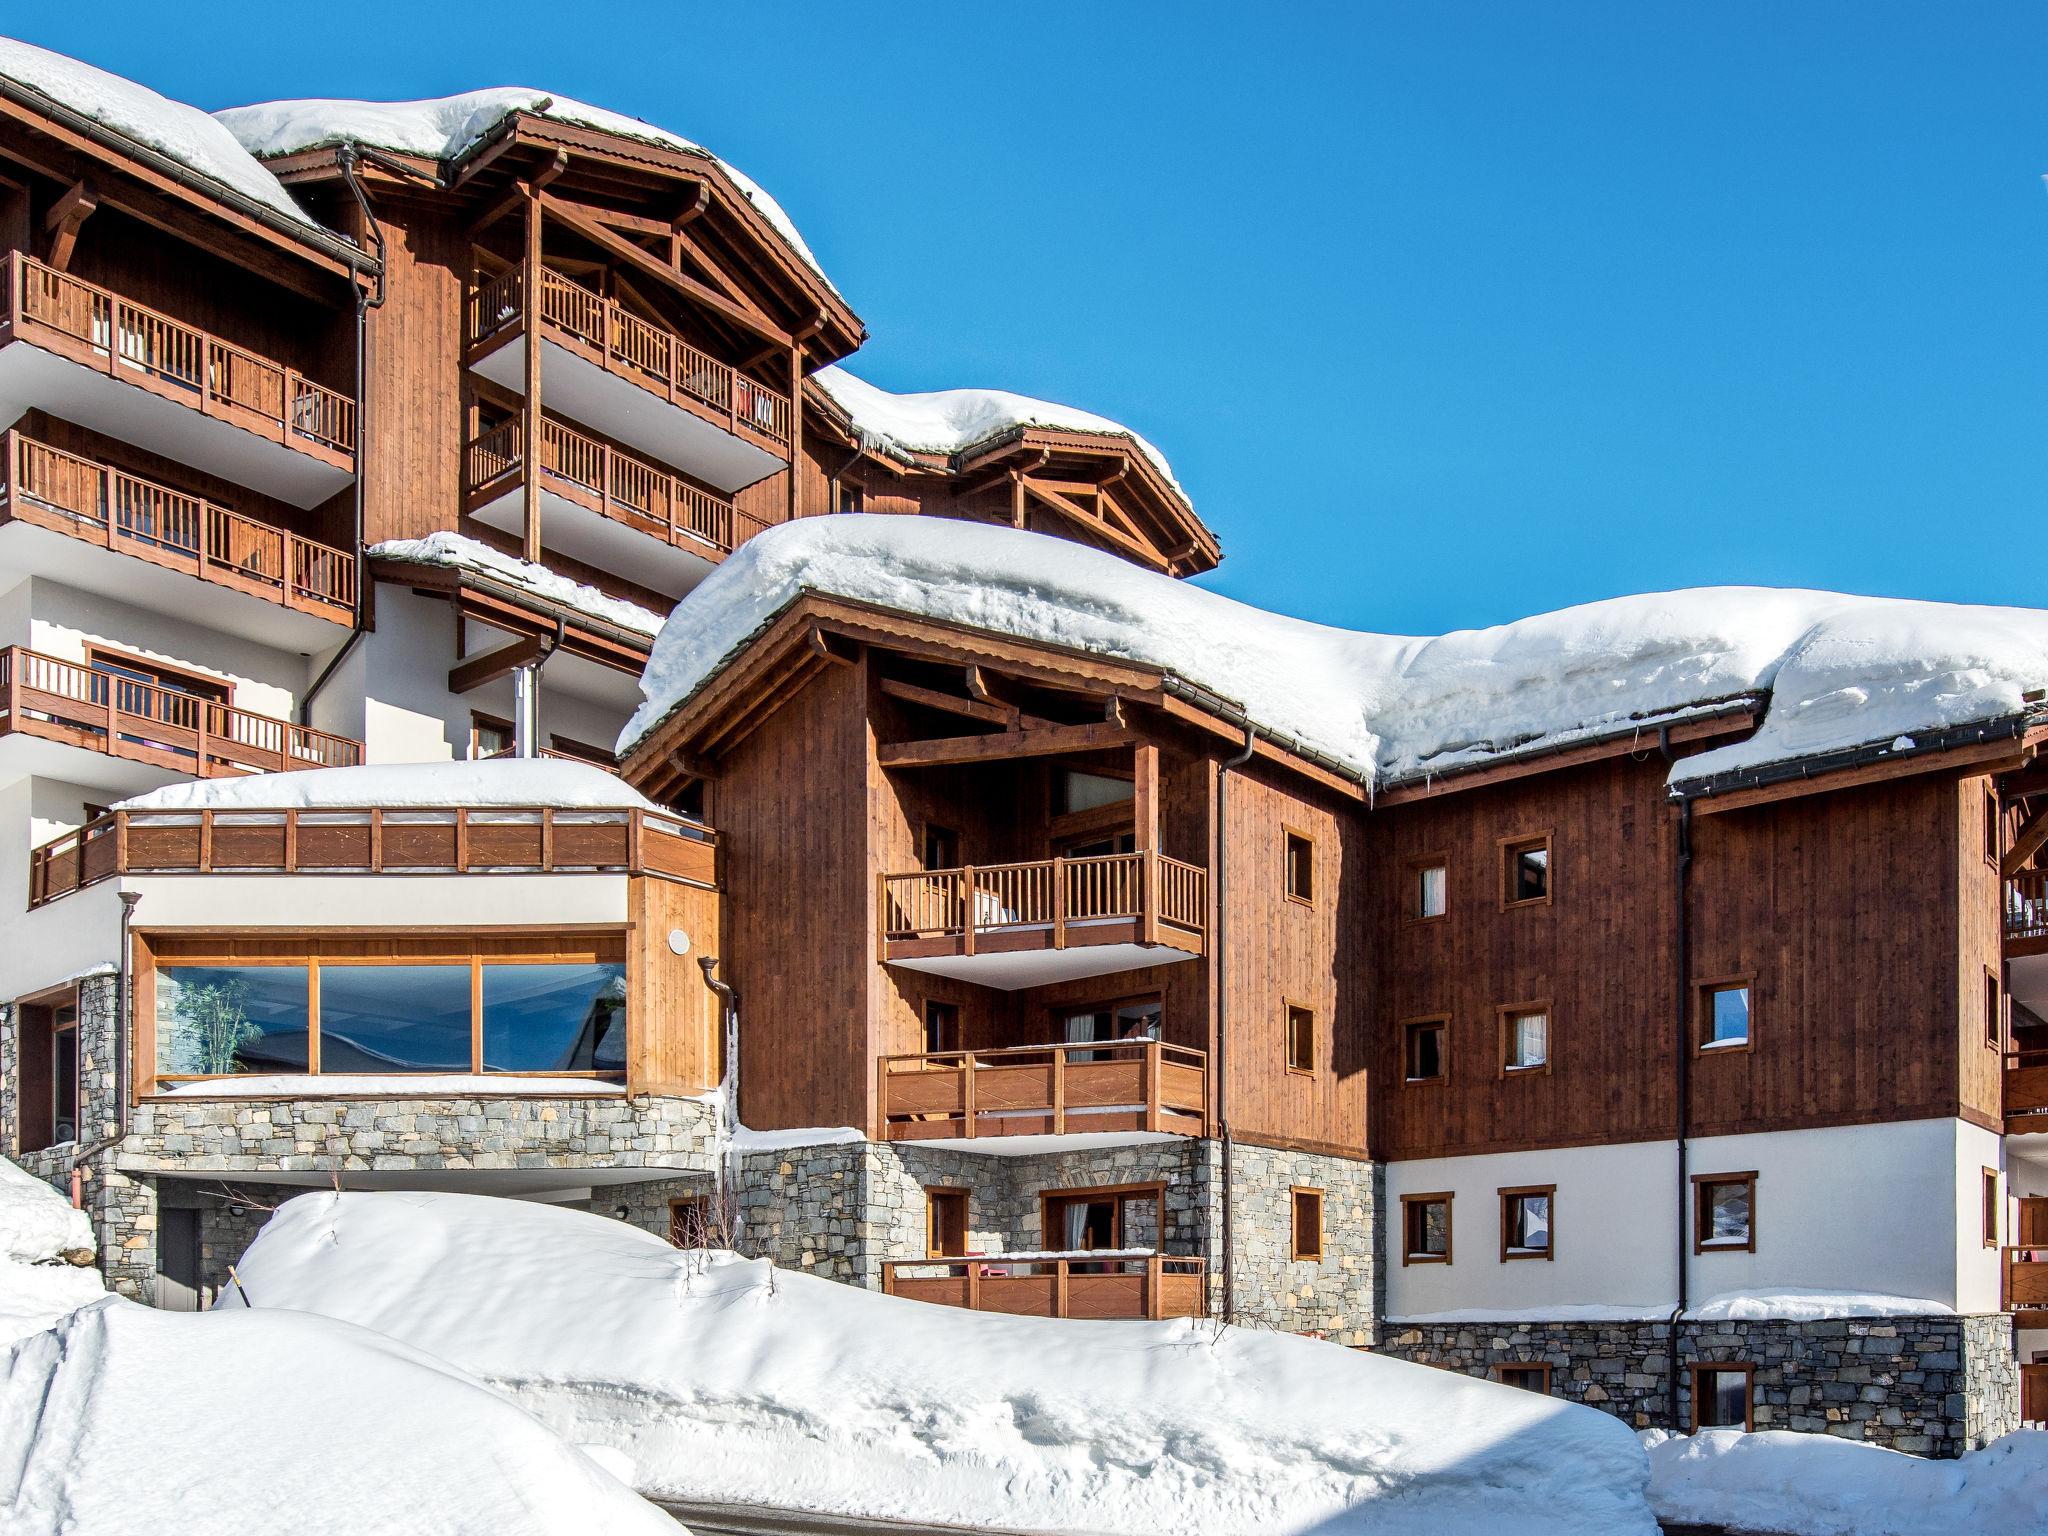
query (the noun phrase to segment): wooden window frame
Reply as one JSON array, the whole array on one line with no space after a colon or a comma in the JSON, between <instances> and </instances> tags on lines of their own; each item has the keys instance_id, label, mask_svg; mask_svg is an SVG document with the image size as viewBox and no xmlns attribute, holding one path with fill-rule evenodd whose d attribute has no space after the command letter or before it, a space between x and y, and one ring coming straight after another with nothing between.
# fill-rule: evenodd
<instances>
[{"instance_id":1,"label":"wooden window frame","mask_svg":"<svg viewBox=\"0 0 2048 1536\"><path fill-rule=\"evenodd\" d=\"M1694 1012L1691 1045L1693 1057L1748 1054L1754 1050L1757 1032L1757 973L1750 971L1701 978L1695 981L1693 989ZM1712 1020L1712 998L1715 993L1744 988L1748 995L1748 1035L1741 1044L1710 1044L1705 1037Z\"/></svg>"},{"instance_id":2,"label":"wooden window frame","mask_svg":"<svg viewBox=\"0 0 2048 1536\"><path fill-rule=\"evenodd\" d=\"M1497 887L1502 912L1551 906L1554 902L1557 875L1553 829L1498 839ZM1516 899L1512 897L1514 863L1516 854L1539 846L1545 851L1545 887L1543 896Z\"/></svg>"},{"instance_id":3,"label":"wooden window frame","mask_svg":"<svg viewBox=\"0 0 2048 1536\"><path fill-rule=\"evenodd\" d=\"M1285 900L1299 905L1313 907L1316 902L1319 863L1316 840L1310 833L1296 827L1283 824L1282 855L1282 887ZM1295 887L1293 878L1294 846L1298 842L1305 851L1308 894L1301 894Z\"/></svg>"},{"instance_id":4,"label":"wooden window frame","mask_svg":"<svg viewBox=\"0 0 2048 1536\"><path fill-rule=\"evenodd\" d=\"M1525 1260L1554 1260L1556 1248L1556 1184L1502 1187L1498 1191L1500 1202L1500 1259L1502 1263ZM1542 1195L1549 1200L1548 1244L1544 1250L1516 1249L1511 1246L1512 1225L1509 1214L1514 1200L1522 1197Z\"/></svg>"},{"instance_id":5,"label":"wooden window frame","mask_svg":"<svg viewBox=\"0 0 2048 1536\"><path fill-rule=\"evenodd\" d=\"M965 1257L971 1240L971 1191L967 1187L946 1185L930 1185L923 1188L926 1199L927 1259L957 1259ZM940 1251L934 1240L939 1226L937 1218L942 1208L956 1208L959 1213L959 1234L961 1250L960 1254L947 1254Z\"/></svg>"},{"instance_id":6,"label":"wooden window frame","mask_svg":"<svg viewBox=\"0 0 2048 1536\"><path fill-rule=\"evenodd\" d=\"M1092 1203L1106 1201L1112 1205L1113 1217L1112 1249L1123 1247L1123 1205L1129 1197L1150 1195L1158 1210L1161 1243L1164 1243L1166 1214L1165 1197L1166 1181L1143 1181L1116 1185L1052 1188L1038 1191L1041 1245L1045 1251L1056 1251L1052 1240L1050 1212L1054 1205L1080 1200Z\"/></svg>"},{"instance_id":7,"label":"wooden window frame","mask_svg":"<svg viewBox=\"0 0 2048 1536\"><path fill-rule=\"evenodd\" d=\"M1045 1013L1054 1032L1052 1038L1066 1045L1059 1031L1068 1016L1086 1012L1107 1012L1112 1014L1129 1005L1141 1003L1156 1003L1160 1007L1162 1040L1165 1034L1164 989L1156 988L1150 990L1104 998L1087 997L1071 1003L1044 1004ZM1116 1041L1095 1042L1104 1047L1120 1043ZM1079 1046L1085 1042L1070 1042Z\"/></svg>"},{"instance_id":8,"label":"wooden window frame","mask_svg":"<svg viewBox=\"0 0 2048 1536\"><path fill-rule=\"evenodd\" d=\"M921 1002L919 1019L921 1055L942 1054L963 1049L959 1042L964 1037L962 1005L949 999L926 997ZM955 1038L954 1045L930 1049L932 1015L934 1008L950 1010L952 1015L951 1022Z\"/></svg>"},{"instance_id":9,"label":"wooden window frame","mask_svg":"<svg viewBox=\"0 0 2048 1536\"><path fill-rule=\"evenodd\" d=\"M1321 1056L1316 1009L1283 997L1283 1046L1285 1071L1290 1075L1313 1077L1318 1073ZM1294 1051L1295 1037L1295 1017L1298 1013L1306 1017L1309 1052L1308 1064L1304 1066L1296 1064Z\"/></svg>"},{"instance_id":10,"label":"wooden window frame","mask_svg":"<svg viewBox=\"0 0 2048 1536\"><path fill-rule=\"evenodd\" d=\"M1454 1238L1454 1191L1411 1193L1400 1197L1402 1265L1437 1264L1448 1266L1453 1262ZM1410 1207L1441 1202L1445 1208L1444 1234L1446 1250L1440 1255L1410 1252Z\"/></svg>"},{"instance_id":11,"label":"wooden window frame","mask_svg":"<svg viewBox=\"0 0 2048 1536\"><path fill-rule=\"evenodd\" d=\"M1986 966L1984 972L1985 1046L1995 1051L2003 1052L2006 1034L2005 1018L2006 996L2003 978L1998 969Z\"/></svg>"},{"instance_id":12,"label":"wooden window frame","mask_svg":"<svg viewBox=\"0 0 2048 1536\"><path fill-rule=\"evenodd\" d=\"M1701 1377L1708 1373L1739 1373L1745 1377L1744 1397L1745 1401L1744 1432L1753 1432L1755 1421L1755 1379L1756 1367L1753 1362L1730 1361L1726 1362L1694 1362L1688 1368L1691 1433L1698 1434L1702 1428L1702 1402ZM1715 1428L1733 1428L1733 1426L1711 1426Z\"/></svg>"},{"instance_id":13,"label":"wooden window frame","mask_svg":"<svg viewBox=\"0 0 2048 1536\"><path fill-rule=\"evenodd\" d=\"M1989 1251L2000 1246L1999 1238L2004 1208L2001 1174L1996 1168L1980 1165L1982 1177L1981 1187L1982 1246Z\"/></svg>"},{"instance_id":14,"label":"wooden window frame","mask_svg":"<svg viewBox=\"0 0 2048 1536\"><path fill-rule=\"evenodd\" d=\"M705 1225L705 1236L709 1238L710 1195L695 1195L668 1199L669 1225L668 1238L672 1247L682 1250L684 1245L677 1240L681 1232L684 1211L693 1209L699 1212Z\"/></svg>"},{"instance_id":15,"label":"wooden window frame","mask_svg":"<svg viewBox=\"0 0 2048 1536\"><path fill-rule=\"evenodd\" d=\"M1445 854L1430 854L1409 859L1404 866L1404 896L1403 925L1411 927L1444 923L1450 914L1449 857ZM1430 869L1442 869L1444 876L1444 910L1436 914L1424 915L1420 913L1420 876Z\"/></svg>"},{"instance_id":16,"label":"wooden window frame","mask_svg":"<svg viewBox=\"0 0 2048 1536\"><path fill-rule=\"evenodd\" d=\"M1690 1177L1693 1190L1693 1234L1692 1251L1695 1256L1735 1252L1756 1253L1758 1223L1757 1170L1694 1174ZM1709 1188L1713 1185L1746 1183L1749 1189L1749 1225L1746 1243L1708 1242L1704 1235L1711 1229Z\"/></svg>"},{"instance_id":17,"label":"wooden window frame","mask_svg":"<svg viewBox=\"0 0 2048 1536\"><path fill-rule=\"evenodd\" d=\"M1533 1361L1499 1361L1489 1367L1490 1378L1499 1384L1517 1387L1549 1396L1552 1390L1552 1366L1549 1362ZM1507 1381L1505 1372L1536 1372L1539 1376L1541 1387L1527 1387L1523 1383Z\"/></svg>"},{"instance_id":18,"label":"wooden window frame","mask_svg":"<svg viewBox=\"0 0 2048 1536\"><path fill-rule=\"evenodd\" d=\"M939 869L962 867L962 850L961 836L957 828L951 827L930 818L920 819L918 836L917 853L921 869L928 871ZM939 832L951 839L955 862L950 865L930 865L925 862L933 831Z\"/></svg>"},{"instance_id":19,"label":"wooden window frame","mask_svg":"<svg viewBox=\"0 0 2048 1536\"><path fill-rule=\"evenodd\" d=\"M1307 1186L1290 1186L1290 1244L1292 1261L1321 1262L1324 1254L1324 1235L1325 1192L1322 1188ZM1303 1247L1301 1218L1304 1200L1313 1201L1314 1227L1313 1248Z\"/></svg>"},{"instance_id":20,"label":"wooden window frame","mask_svg":"<svg viewBox=\"0 0 2048 1536\"><path fill-rule=\"evenodd\" d=\"M217 703L225 707L233 707L236 687L231 679L210 674L188 666L157 660L141 654L102 644L88 644L85 649L87 671L95 671L95 663L104 660L111 664L128 666L201 685L209 692L191 695L197 701ZM221 695L216 699L212 696L215 690Z\"/></svg>"},{"instance_id":21,"label":"wooden window frame","mask_svg":"<svg viewBox=\"0 0 2048 1536\"><path fill-rule=\"evenodd\" d=\"M1986 778L1984 789L1984 820L1983 829L1985 862L1994 869L2000 869L2003 850L2003 810L1994 780Z\"/></svg>"},{"instance_id":22,"label":"wooden window frame","mask_svg":"<svg viewBox=\"0 0 2048 1536\"><path fill-rule=\"evenodd\" d=\"M1422 1087L1446 1083L1449 1079L1451 1064L1451 1016L1446 1013L1415 1016L1401 1020L1402 1087ZM1408 1070L1410 1062L1409 1043L1411 1033L1424 1027L1436 1027L1440 1032L1439 1055L1439 1073L1433 1077L1409 1077Z\"/></svg>"},{"instance_id":23,"label":"wooden window frame","mask_svg":"<svg viewBox=\"0 0 2048 1536\"><path fill-rule=\"evenodd\" d=\"M1547 1075L1551 1072L1555 1042L1555 1016L1549 1001L1539 999L1501 1005L1496 1010L1498 1039L1497 1060L1497 1075L1501 1080ZM1513 1019L1531 1014L1541 1014L1545 1020L1545 1058L1539 1065L1515 1067L1508 1064L1508 1053Z\"/></svg>"},{"instance_id":24,"label":"wooden window frame","mask_svg":"<svg viewBox=\"0 0 2048 1536\"><path fill-rule=\"evenodd\" d=\"M488 760L488 755L480 754L478 748L478 732L484 728L501 732L507 741L506 753L516 752L516 729L513 722L481 710L470 710L469 748L471 761Z\"/></svg>"}]
</instances>

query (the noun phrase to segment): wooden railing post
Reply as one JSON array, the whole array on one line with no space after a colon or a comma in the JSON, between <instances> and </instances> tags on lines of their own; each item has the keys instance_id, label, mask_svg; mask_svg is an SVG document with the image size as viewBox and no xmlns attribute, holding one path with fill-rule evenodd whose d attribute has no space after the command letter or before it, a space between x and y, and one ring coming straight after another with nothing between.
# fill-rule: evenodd
<instances>
[{"instance_id":1,"label":"wooden railing post","mask_svg":"<svg viewBox=\"0 0 2048 1536\"><path fill-rule=\"evenodd\" d=\"M965 1134L967 1139L974 1139L976 1135L977 1107L976 1100L976 1065L974 1053L966 1052L963 1058L963 1102L965 1121Z\"/></svg>"},{"instance_id":2,"label":"wooden railing post","mask_svg":"<svg viewBox=\"0 0 2048 1536\"><path fill-rule=\"evenodd\" d=\"M980 1311L980 1265L969 1261L965 1267L968 1284L968 1309Z\"/></svg>"},{"instance_id":3,"label":"wooden railing post","mask_svg":"<svg viewBox=\"0 0 2048 1536\"><path fill-rule=\"evenodd\" d=\"M1163 1256L1155 1252L1146 1258L1146 1305L1145 1316L1151 1320L1158 1320L1164 1317L1163 1302Z\"/></svg>"},{"instance_id":4,"label":"wooden railing post","mask_svg":"<svg viewBox=\"0 0 2048 1536\"><path fill-rule=\"evenodd\" d=\"M892 1296L895 1292L896 1272L897 1264L890 1262L882 1265L883 1294Z\"/></svg>"},{"instance_id":5,"label":"wooden railing post","mask_svg":"<svg viewBox=\"0 0 2048 1536\"><path fill-rule=\"evenodd\" d=\"M1161 899L1159 857L1157 848L1146 848L1140 867L1140 909L1141 917L1140 934L1142 942L1149 945L1160 943L1160 905Z\"/></svg>"},{"instance_id":6,"label":"wooden railing post","mask_svg":"<svg viewBox=\"0 0 2048 1536\"><path fill-rule=\"evenodd\" d=\"M1056 1290L1054 1308L1054 1316L1064 1319L1070 1315L1069 1261L1065 1259L1055 1260L1056 1282Z\"/></svg>"},{"instance_id":7,"label":"wooden railing post","mask_svg":"<svg viewBox=\"0 0 2048 1536\"><path fill-rule=\"evenodd\" d=\"M1149 1040L1141 1050L1141 1084L1144 1105L1145 1130L1155 1132L1160 1130L1162 1114L1162 1067L1161 1042Z\"/></svg>"},{"instance_id":8,"label":"wooden railing post","mask_svg":"<svg viewBox=\"0 0 2048 1536\"><path fill-rule=\"evenodd\" d=\"M1066 859L1064 855L1056 855L1052 862L1052 925L1053 945L1054 949L1063 949L1066 944Z\"/></svg>"},{"instance_id":9,"label":"wooden railing post","mask_svg":"<svg viewBox=\"0 0 2048 1536\"><path fill-rule=\"evenodd\" d=\"M197 776L203 778L212 776L208 749L210 705L202 701L195 710L195 770Z\"/></svg>"},{"instance_id":10,"label":"wooden railing post","mask_svg":"<svg viewBox=\"0 0 2048 1536\"><path fill-rule=\"evenodd\" d=\"M1052 1081L1051 1086L1053 1135L1064 1134L1066 1113L1066 1068L1068 1048L1060 1045L1052 1053Z\"/></svg>"},{"instance_id":11,"label":"wooden railing post","mask_svg":"<svg viewBox=\"0 0 2048 1536\"><path fill-rule=\"evenodd\" d=\"M963 955L972 956L976 951L975 943L978 895L975 885L975 866L967 865L958 874L963 904Z\"/></svg>"}]
</instances>

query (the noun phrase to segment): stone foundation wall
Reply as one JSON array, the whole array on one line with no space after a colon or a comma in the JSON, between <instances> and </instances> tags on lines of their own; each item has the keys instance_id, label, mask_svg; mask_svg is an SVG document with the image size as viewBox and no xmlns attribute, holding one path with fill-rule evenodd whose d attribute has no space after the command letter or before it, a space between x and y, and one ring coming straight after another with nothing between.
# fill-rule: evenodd
<instances>
[{"instance_id":1,"label":"stone foundation wall","mask_svg":"<svg viewBox=\"0 0 2048 1536\"><path fill-rule=\"evenodd\" d=\"M1680 1337L1680 1411L1682 1426L1691 1422L1690 1367L1699 1364L1753 1364L1754 1429L1826 1433L1926 1456L1957 1456L2018 1426L2017 1372L2009 1319L1998 1316L1907 1316L1794 1323L1775 1321L1694 1322L1682 1325ZM1552 1394L1601 1408L1639 1428L1665 1424L1668 1418L1668 1344L1662 1323L1389 1324L1382 1329L1381 1350L1397 1357L1483 1377L1502 1364L1549 1364Z\"/></svg>"},{"instance_id":2,"label":"stone foundation wall","mask_svg":"<svg viewBox=\"0 0 2048 1536\"><path fill-rule=\"evenodd\" d=\"M1378 1163L1236 1143L1232 1147L1232 1311L1238 1324L1323 1336L1346 1345L1371 1345L1383 1306L1384 1283L1376 1234L1384 1180ZM1320 1260L1294 1259L1292 1191L1299 1186L1323 1192L1323 1228ZM1221 1261L1220 1232L1211 1255L1212 1273ZM1212 1309L1220 1307L1220 1297L1212 1297Z\"/></svg>"},{"instance_id":3,"label":"stone foundation wall","mask_svg":"<svg viewBox=\"0 0 2048 1536\"><path fill-rule=\"evenodd\" d=\"M713 1175L707 1173L675 1178L605 1186L594 1189L585 1207L592 1213L621 1220L668 1240L671 1233L671 1201L712 1195L714 1187Z\"/></svg>"}]
</instances>

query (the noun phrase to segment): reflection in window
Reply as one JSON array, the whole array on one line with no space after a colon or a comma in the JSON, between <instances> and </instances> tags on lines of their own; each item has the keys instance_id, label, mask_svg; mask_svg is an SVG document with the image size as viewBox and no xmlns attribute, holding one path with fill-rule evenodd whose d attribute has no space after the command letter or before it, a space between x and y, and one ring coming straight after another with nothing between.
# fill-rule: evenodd
<instances>
[{"instance_id":1,"label":"reflection in window","mask_svg":"<svg viewBox=\"0 0 2048 1536\"><path fill-rule=\"evenodd\" d=\"M158 970L155 983L156 1054L158 1074L171 1077L264 1073L304 1073L308 1068L308 968L301 966L175 967Z\"/></svg>"},{"instance_id":2,"label":"reflection in window","mask_svg":"<svg viewBox=\"0 0 2048 1536\"><path fill-rule=\"evenodd\" d=\"M482 981L484 1066L487 1071L528 1072L623 1071L625 1063L625 967L616 963L500 965L484 964Z\"/></svg>"},{"instance_id":3,"label":"reflection in window","mask_svg":"<svg viewBox=\"0 0 2048 1536\"><path fill-rule=\"evenodd\" d=\"M468 965L353 965L324 963L320 972L320 1062L323 1072L364 1073L429 1072L463 1073L471 1070L471 974Z\"/></svg>"}]
</instances>

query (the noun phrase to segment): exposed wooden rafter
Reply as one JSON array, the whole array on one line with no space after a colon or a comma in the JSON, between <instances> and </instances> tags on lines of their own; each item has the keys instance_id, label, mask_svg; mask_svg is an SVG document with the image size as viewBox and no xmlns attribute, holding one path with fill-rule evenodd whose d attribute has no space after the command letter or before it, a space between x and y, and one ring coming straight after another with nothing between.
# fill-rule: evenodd
<instances>
[{"instance_id":1,"label":"exposed wooden rafter","mask_svg":"<svg viewBox=\"0 0 2048 1536\"><path fill-rule=\"evenodd\" d=\"M2026 869L2035 856L2048 842L2048 804L2035 808L2023 822L2012 845L2001 860L2000 872L2003 877L2009 879Z\"/></svg>"},{"instance_id":2,"label":"exposed wooden rafter","mask_svg":"<svg viewBox=\"0 0 2048 1536\"><path fill-rule=\"evenodd\" d=\"M884 768L911 768L1097 751L1132 745L1136 739L1128 729L1104 723L1054 726L1033 729L885 744L878 749L877 763Z\"/></svg>"},{"instance_id":3,"label":"exposed wooden rafter","mask_svg":"<svg viewBox=\"0 0 2048 1536\"><path fill-rule=\"evenodd\" d=\"M51 209L45 219L45 231L50 237L47 259L49 265L59 271L67 271L81 226L98 205L98 195L91 178L84 178L73 184Z\"/></svg>"}]
</instances>

